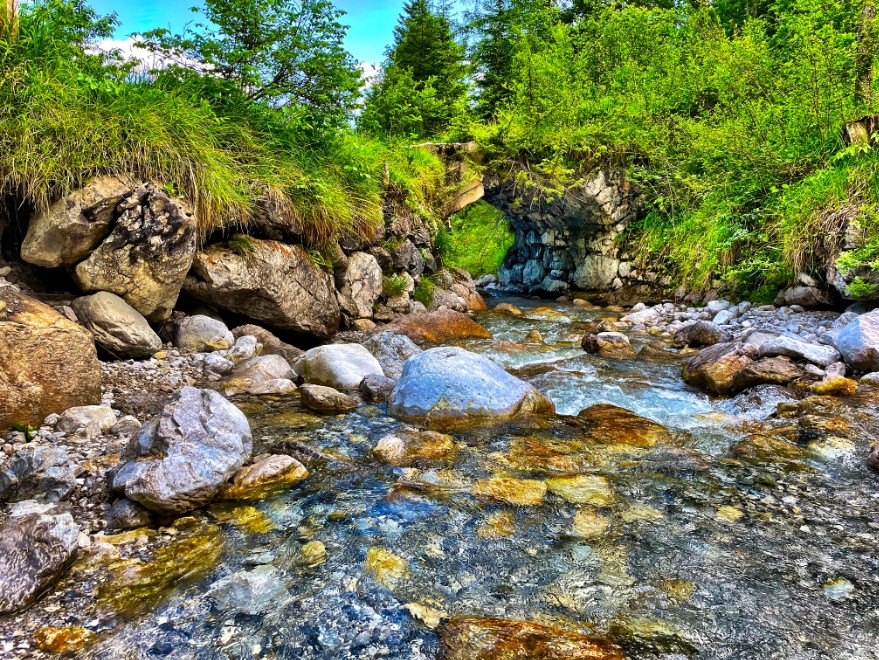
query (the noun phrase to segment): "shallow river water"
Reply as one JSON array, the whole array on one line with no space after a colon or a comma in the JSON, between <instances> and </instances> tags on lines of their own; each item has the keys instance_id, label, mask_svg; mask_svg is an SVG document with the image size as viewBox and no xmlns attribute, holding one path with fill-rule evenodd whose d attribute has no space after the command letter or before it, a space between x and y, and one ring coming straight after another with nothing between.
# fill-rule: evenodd
<instances>
[{"instance_id":1,"label":"shallow river water","mask_svg":"<svg viewBox=\"0 0 879 660\"><path fill-rule=\"evenodd\" d=\"M456 456L442 464L397 469L375 461L370 450L385 433L404 428L379 406L366 406L349 415L318 419L284 398L236 398L254 426L255 452L287 451L307 463L311 476L283 496L250 505L215 505L177 524L158 552L145 542L143 561L157 576L138 568L76 569L53 600L67 625L75 622L104 632L88 654L94 657L433 658L441 651L438 621L467 616L526 620L613 639L632 658L879 658L879 478L863 465L869 442L876 439L879 399L806 399L769 388L732 400L714 400L682 384L681 359L612 361L584 354L578 345L584 323L608 314L554 303L563 316L533 311L538 301L508 299L527 312L520 318L485 312L478 318L496 338L463 345L495 360L551 397L562 416L455 433ZM223 576L262 565L281 568L282 588L256 597L271 600L263 613L253 615L218 606L209 591ZM573 417L584 408L610 402L667 427L657 438L638 442L610 424L589 425ZM510 477L513 492L486 498L484 483ZM539 330L546 343L522 343L530 330ZM635 347L658 339L633 335Z\"/></svg>"}]
</instances>

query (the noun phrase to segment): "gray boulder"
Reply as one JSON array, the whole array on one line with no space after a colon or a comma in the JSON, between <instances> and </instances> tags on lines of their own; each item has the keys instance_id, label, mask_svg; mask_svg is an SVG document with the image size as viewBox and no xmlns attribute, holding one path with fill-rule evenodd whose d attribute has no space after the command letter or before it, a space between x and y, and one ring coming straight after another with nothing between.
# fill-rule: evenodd
<instances>
[{"instance_id":1,"label":"gray boulder","mask_svg":"<svg viewBox=\"0 0 879 660\"><path fill-rule=\"evenodd\" d=\"M828 292L821 289L816 286L799 285L785 289L778 294L774 302L776 306L785 306L798 305L805 308L810 308L825 307L831 305L833 302Z\"/></svg>"},{"instance_id":2,"label":"gray boulder","mask_svg":"<svg viewBox=\"0 0 879 660\"><path fill-rule=\"evenodd\" d=\"M76 483L76 472L65 449L61 447L35 446L26 446L12 455L0 469L0 501L11 502L32 499L39 499L51 502L56 502L66 499L74 490Z\"/></svg>"},{"instance_id":3,"label":"gray boulder","mask_svg":"<svg viewBox=\"0 0 879 660\"><path fill-rule=\"evenodd\" d=\"M62 413L56 425L57 429L66 433L71 434L80 429L87 429L91 435L97 435L111 431L118 421L116 414L109 406L99 405L71 407Z\"/></svg>"},{"instance_id":4,"label":"gray boulder","mask_svg":"<svg viewBox=\"0 0 879 660\"><path fill-rule=\"evenodd\" d=\"M383 331L363 341L363 346L377 359L383 371L385 376L394 380L398 380L402 374L403 366L408 359L422 350L407 336L389 331Z\"/></svg>"},{"instance_id":5,"label":"gray boulder","mask_svg":"<svg viewBox=\"0 0 879 660\"><path fill-rule=\"evenodd\" d=\"M255 357L242 363L235 369L234 376L243 380L259 383L279 379L294 380L296 376L288 362L279 355L272 354Z\"/></svg>"},{"instance_id":6,"label":"gray boulder","mask_svg":"<svg viewBox=\"0 0 879 660\"><path fill-rule=\"evenodd\" d=\"M262 347L262 354L276 354L282 356L291 364L299 357L304 354L304 351L295 347L290 344L283 341L269 331L259 326L251 324L246 324L232 329L233 336L238 339L244 336L254 336Z\"/></svg>"},{"instance_id":7,"label":"gray boulder","mask_svg":"<svg viewBox=\"0 0 879 660\"><path fill-rule=\"evenodd\" d=\"M117 206L118 217L110 234L87 258L76 266L74 277L81 289L86 292L107 291L117 294L149 320L158 321L167 319L174 307L197 248L197 224L193 212L183 201L171 198L162 190L153 186L146 186L138 189Z\"/></svg>"},{"instance_id":8,"label":"gray boulder","mask_svg":"<svg viewBox=\"0 0 879 660\"><path fill-rule=\"evenodd\" d=\"M110 292L99 292L93 295L82 297L72 301L72 306L80 322L93 334L98 345L112 355L121 358L147 358L162 349L162 341L143 316L120 297Z\"/></svg>"},{"instance_id":9,"label":"gray boulder","mask_svg":"<svg viewBox=\"0 0 879 660\"><path fill-rule=\"evenodd\" d=\"M179 349L191 352L205 352L228 349L233 346L235 339L225 324L220 321L204 315L195 315L183 318L176 324L174 332L174 345Z\"/></svg>"},{"instance_id":10,"label":"gray boulder","mask_svg":"<svg viewBox=\"0 0 879 660\"><path fill-rule=\"evenodd\" d=\"M839 334L837 340L837 348L847 364L854 369L865 372L879 371L879 309L860 315L849 323Z\"/></svg>"},{"instance_id":11,"label":"gray boulder","mask_svg":"<svg viewBox=\"0 0 879 660\"><path fill-rule=\"evenodd\" d=\"M242 315L275 328L321 339L329 338L337 332L340 320L340 311L331 275L321 270L302 247L247 238L247 251L240 254L228 247L220 245L210 246L195 257L192 272L185 282L185 291L190 295L217 308Z\"/></svg>"},{"instance_id":12,"label":"gray boulder","mask_svg":"<svg viewBox=\"0 0 879 660\"><path fill-rule=\"evenodd\" d=\"M38 512L39 507L34 507L37 511L11 516L0 528L0 614L14 613L23 609L36 601L40 594L56 582L75 558L80 529L69 513Z\"/></svg>"},{"instance_id":13,"label":"gray boulder","mask_svg":"<svg viewBox=\"0 0 879 660\"><path fill-rule=\"evenodd\" d=\"M345 390L356 390L365 377L373 374L384 375L381 365L375 357L361 344L332 344L311 349L302 357L299 366L305 382Z\"/></svg>"},{"instance_id":14,"label":"gray boulder","mask_svg":"<svg viewBox=\"0 0 879 660\"><path fill-rule=\"evenodd\" d=\"M710 346L730 340L730 335L719 328L715 323L704 321L696 321L678 329L674 334L673 339L673 344L678 347L693 346Z\"/></svg>"},{"instance_id":15,"label":"gray boulder","mask_svg":"<svg viewBox=\"0 0 879 660\"><path fill-rule=\"evenodd\" d=\"M247 418L240 410L215 391L184 387L156 418L147 423L138 435L131 440L113 477L112 486L115 491L158 514L178 514L208 503L232 474L243 464L252 451L252 436Z\"/></svg>"},{"instance_id":16,"label":"gray boulder","mask_svg":"<svg viewBox=\"0 0 879 660\"><path fill-rule=\"evenodd\" d=\"M493 362L482 356L457 347L439 347L419 353L407 361L400 379L389 397L388 410L390 414L408 421L443 428L507 420L520 414L547 412L554 412L554 404L529 384L509 374Z\"/></svg>"},{"instance_id":17,"label":"gray boulder","mask_svg":"<svg viewBox=\"0 0 879 660\"><path fill-rule=\"evenodd\" d=\"M375 374L364 377L359 387L360 396L368 403L376 403L386 401L397 382L385 376Z\"/></svg>"},{"instance_id":18,"label":"gray boulder","mask_svg":"<svg viewBox=\"0 0 879 660\"><path fill-rule=\"evenodd\" d=\"M826 367L840 360L840 353L832 347L811 344L794 337L784 335L780 335L762 344L759 349L758 356L762 358L766 357L785 356L797 360L805 360L821 367Z\"/></svg>"},{"instance_id":19,"label":"gray boulder","mask_svg":"<svg viewBox=\"0 0 879 660\"><path fill-rule=\"evenodd\" d=\"M371 317L373 313L373 306L382 293L383 284L382 277L382 269L374 256L363 252L356 252L347 259L347 266L342 274L337 277L338 299L341 309L354 319Z\"/></svg>"},{"instance_id":20,"label":"gray boulder","mask_svg":"<svg viewBox=\"0 0 879 660\"><path fill-rule=\"evenodd\" d=\"M107 528L111 530L124 530L141 528L152 524L152 514L146 509L140 505L127 499L123 498L116 501L110 508L106 515Z\"/></svg>"},{"instance_id":21,"label":"gray boulder","mask_svg":"<svg viewBox=\"0 0 879 660\"><path fill-rule=\"evenodd\" d=\"M314 411L329 414L337 414L351 411L357 408L359 404L356 399L333 388L319 385L307 384L300 388L302 404L307 408Z\"/></svg>"}]
</instances>

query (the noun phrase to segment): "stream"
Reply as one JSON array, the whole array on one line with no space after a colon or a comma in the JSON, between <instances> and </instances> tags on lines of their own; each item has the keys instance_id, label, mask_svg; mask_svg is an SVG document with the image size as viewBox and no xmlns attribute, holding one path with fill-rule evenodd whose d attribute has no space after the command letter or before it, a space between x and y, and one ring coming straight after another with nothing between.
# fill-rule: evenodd
<instances>
[{"instance_id":1,"label":"stream","mask_svg":"<svg viewBox=\"0 0 879 660\"><path fill-rule=\"evenodd\" d=\"M143 547L143 562L112 567L76 567L43 607L60 621L104 631L87 653L91 657L253 658L434 658L441 652L438 622L465 616L524 620L611 638L632 658L879 659L879 482L863 461L879 423L879 394L842 401L763 387L731 399L713 399L682 384L681 359L616 361L585 354L578 344L585 324L609 313L577 307L523 299L502 298L525 311L521 318L483 311L476 319L492 331L495 339L462 343L465 348L488 356L551 398L562 416L524 420L454 433L455 454L443 462L402 469L375 461L370 450L382 436L405 427L378 406L364 406L351 414L320 419L284 397L240 397L233 399L247 414L254 432L254 453L291 453L308 465L310 477L279 498L248 504L218 503L153 533L126 532L111 541ZM645 435L606 420L587 427L574 415L596 404L615 404L666 427ZM219 605L212 590L226 575L272 565L280 577L256 594L234 593ZM484 498L486 480L509 477L514 493ZM663 342L648 335L632 335L633 347ZM546 343L525 340L536 329Z\"/></svg>"}]
</instances>

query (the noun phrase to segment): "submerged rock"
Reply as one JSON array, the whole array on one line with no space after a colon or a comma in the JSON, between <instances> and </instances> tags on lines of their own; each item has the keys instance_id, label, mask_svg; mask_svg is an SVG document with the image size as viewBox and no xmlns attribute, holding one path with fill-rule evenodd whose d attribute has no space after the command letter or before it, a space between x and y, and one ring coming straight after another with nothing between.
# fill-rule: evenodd
<instances>
[{"instance_id":1,"label":"submerged rock","mask_svg":"<svg viewBox=\"0 0 879 660\"><path fill-rule=\"evenodd\" d=\"M184 387L160 415L146 424L139 434L132 439L122 456L122 461L113 478L113 489L154 512L164 514L178 514L206 504L215 496L225 482L248 458L252 449L252 437L247 419L241 411L215 391Z\"/></svg>"},{"instance_id":2,"label":"submerged rock","mask_svg":"<svg viewBox=\"0 0 879 660\"><path fill-rule=\"evenodd\" d=\"M354 411L360 403L356 399L333 388L319 385L305 384L300 389L302 403L307 408L314 411L327 414L339 414Z\"/></svg>"},{"instance_id":3,"label":"submerged rock","mask_svg":"<svg viewBox=\"0 0 879 660\"><path fill-rule=\"evenodd\" d=\"M614 496L614 492L606 478L594 475L578 475L576 476L551 478L546 480L546 486L550 492L569 502L577 504L590 504L596 506L606 506L612 503Z\"/></svg>"},{"instance_id":4,"label":"submerged rock","mask_svg":"<svg viewBox=\"0 0 879 660\"><path fill-rule=\"evenodd\" d=\"M306 383L324 386L341 390L356 390L365 377L371 375L385 375L379 362L365 347L359 344L332 344L311 349L304 354L297 367Z\"/></svg>"},{"instance_id":5,"label":"submerged rock","mask_svg":"<svg viewBox=\"0 0 879 660\"><path fill-rule=\"evenodd\" d=\"M210 595L219 610L226 612L237 612L253 616L263 614L276 607L288 594L281 571L272 565L261 565L249 571L240 571L218 581L210 590Z\"/></svg>"},{"instance_id":6,"label":"submerged rock","mask_svg":"<svg viewBox=\"0 0 879 660\"><path fill-rule=\"evenodd\" d=\"M627 444L640 447L650 447L662 442L670 441L671 435L667 429L659 424L623 408L610 404L598 404L579 412L578 418L588 421L590 425L588 432L593 439L606 444Z\"/></svg>"},{"instance_id":7,"label":"submerged rock","mask_svg":"<svg viewBox=\"0 0 879 660\"><path fill-rule=\"evenodd\" d=\"M147 358L162 349L162 341L142 315L119 296L108 292L99 292L93 295L77 298L71 304L80 322L93 334L98 345L111 355L118 358Z\"/></svg>"},{"instance_id":8,"label":"submerged rock","mask_svg":"<svg viewBox=\"0 0 879 660\"><path fill-rule=\"evenodd\" d=\"M258 500L270 498L285 491L294 484L308 477L308 470L296 459L287 455L269 455L250 465L240 468L233 476L230 482L223 486L218 495L218 499L231 500Z\"/></svg>"},{"instance_id":9,"label":"submerged rock","mask_svg":"<svg viewBox=\"0 0 879 660\"><path fill-rule=\"evenodd\" d=\"M523 658L538 658L542 660L622 660L624 655L621 649L608 639L596 636L582 634L526 621L500 619L456 618L449 621L440 628L440 636L445 660L489 660Z\"/></svg>"},{"instance_id":10,"label":"submerged rock","mask_svg":"<svg viewBox=\"0 0 879 660\"><path fill-rule=\"evenodd\" d=\"M417 354L406 363L402 376L392 392L388 404L388 413L405 420L441 428L502 421L520 414L554 412L553 403L527 383L511 375L487 358L456 347L439 347Z\"/></svg>"},{"instance_id":11,"label":"submerged rock","mask_svg":"<svg viewBox=\"0 0 879 660\"><path fill-rule=\"evenodd\" d=\"M440 462L445 462L455 457L456 447L452 437L448 435L432 431L403 431L383 436L372 450L374 456L381 461L388 464L401 467Z\"/></svg>"},{"instance_id":12,"label":"submerged rock","mask_svg":"<svg viewBox=\"0 0 879 660\"><path fill-rule=\"evenodd\" d=\"M11 285L0 285L0 430L5 430L16 424L38 427L49 414L61 412L71 407L98 403L101 398L101 372L92 333L66 318L50 307L24 294Z\"/></svg>"},{"instance_id":13,"label":"submerged rock","mask_svg":"<svg viewBox=\"0 0 879 660\"><path fill-rule=\"evenodd\" d=\"M69 513L34 512L11 516L0 528L0 614L17 612L34 602L42 592L56 582L75 558L78 546L79 528Z\"/></svg>"},{"instance_id":14,"label":"submerged rock","mask_svg":"<svg viewBox=\"0 0 879 660\"><path fill-rule=\"evenodd\" d=\"M69 655L82 650L93 644L98 638L97 634L80 626L73 626L61 628L47 626L39 629L34 633L34 640L38 649L48 653Z\"/></svg>"},{"instance_id":15,"label":"submerged rock","mask_svg":"<svg viewBox=\"0 0 879 660\"><path fill-rule=\"evenodd\" d=\"M540 506L547 491L547 485L543 481L528 479L520 479L496 477L475 482L471 491L472 495L478 498L521 506Z\"/></svg>"},{"instance_id":16,"label":"submerged rock","mask_svg":"<svg viewBox=\"0 0 879 660\"><path fill-rule=\"evenodd\" d=\"M461 313L450 310L439 310L431 312L409 315L385 327L385 329L409 337L413 342L439 344L469 339L492 339L492 334L487 329Z\"/></svg>"}]
</instances>

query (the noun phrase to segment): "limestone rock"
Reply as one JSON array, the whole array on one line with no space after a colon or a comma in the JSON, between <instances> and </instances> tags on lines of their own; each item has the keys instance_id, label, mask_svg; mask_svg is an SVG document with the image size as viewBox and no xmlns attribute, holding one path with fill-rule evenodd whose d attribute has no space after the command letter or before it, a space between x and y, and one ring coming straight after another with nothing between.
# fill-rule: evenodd
<instances>
[{"instance_id":1,"label":"limestone rock","mask_svg":"<svg viewBox=\"0 0 879 660\"><path fill-rule=\"evenodd\" d=\"M236 612L252 616L263 614L276 607L287 595L287 590L283 583L281 570L273 566L268 564L258 566L249 571L240 571L221 580L214 584L210 591L210 595L219 609L224 612Z\"/></svg>"},{"instance_id":2,"label":"limestone rock","mask_svg":"<svg viewBox=\"0 0 879 660\"><path fill-rule=\"evenodd\" d=\"M705 349L688 359L683 368L683 378L687 383L716 394L726 395L735 393L740 390L736 382L736 378L740 372L752 365L757 354L757 348L748 344L732 342L718 343Z\"/></svg>"},{"instance_id":3,"label":"limestone rock","mask_svg":"<svg viewBox=\"0 0 879 660\"><path fill-rule=\"evenodd\" d=\"M373 313L373 306L382 293L382 269L374 256L363 252L356 252L348 257L347 269L337 278L338 298L340 306L344 312L354 319L371 317Z\"/></svg>"},{"instance_id":4,"label":"limestone rock","mask_svg":"<svg viewBox=\"0 0 879 660\"><path fill-rule=\"evenodd\" d=\"M285 455L269 455L252 464L241 468L234 474L230 482L223 486L218 495L218 499L231 500L258 500L270 498L285 491L293 484L307 478L308 470L295 458Z\"/></svg>"},{"instance_id":5,"label":"limestone rock","mask_svg":"<svg viewBox=\"0 0 879 660\"><path fill-rule=\"evenodd\" d=\"M175 325L174 334L174 345L181 350L192 352L201 352L230 349L234 343L234 337L224 323L210 317L202 315L194 315L183 318Z\"/></svg>"},{"instance_id":6,"label":"limestone rock","mask_svg":"<svg viewBox=\"0 0 879 660\"><path fill-rule=\"evenodd\" d=\"M246 324L232 329L232 333L236 340L244 336L253 336L262 346L262 353L279 355L287 360L291 364L305 352L290 344L283 341L266 329L256 325L250 324Z\"/></svg>"},{"instance_id":7,"label":"limestone rock","mask_svg":"<svg viewBox=\"0 0 879 660\"><path fill-rule=\"evenodd\" d=\"M365 377L358 388L361 396L366 403L376 403L383 402L387 400L396 383L396 381L384 376L376 374L372 374Z\"/></svg>"},{"instance_id":8,"label":"limestone rock","mask_svg":"<svg viewBox=\"0 0 879 660\"><path fill-rule=\"evenodd\" d=\"M86 258L89 254L109 232L117 207L137 185L133 182L126 182L114 177L100 177L55 203L46 212L38 212L31 218L21 250L22 259L28 263L47 268L56 268L62 266L71 266Z\"/></svg>"},{"instance_id":9,"label":"limestone rock","mask_svg":"<svg viewBox=\"0 0 879 660\"><path fill-rule=\"evenodd\" d=\"M590 423L587 431L590 437L600 442L608 444L625 444L642 447L649 447L664 442L668 442L671 438L671 433L661 425L623 408L610 404L597 404L579 412L577 417Z\"/></svg>"},{"instance_id":10,"label":"limestone rock","mask_svg":"<svg viewBox=\"0 0 879 660\"><path fill-rule=\"evenodd\" d=\"M48 306L20 293L16 287L0 284L0 429L6 429L15 424L39 426L47 415L75 406L98 403L101 397L101 372L92 335L84 328L66 318Z\"/></svg>"},{"instance_id":11,"label":"limestone rock","mask_svg":"<svg viewBox=\"0 0 879 660\"><path fill-rule=\"evenodd\" d=\"M24 447L11 456L0 468L0 502L14 502L31 499L38 499L50 502L56 502L66 499L74 490L76 483L76 473L65 448L32 445Z\"/></svg>"},{"instance_id":12,"label":"limestone rock","mask_svg":"<svg viewBox=\"0 0 879 660\"><path fill-rule=\"evenodd\" d=\"M702 321L696 321L682 327L675 332L673 338L673 344L678 347L695 346L699 346L703 347L710 346L731 340L729 334L721 330L717 325L712 322Z\"/></svg>"},{"instance_id":13,"label":"limestone rock","mask_svg":"<svg viewBox=\"0 0 879 660\"><path fill-rule=\"evenodd\" d=\"M588 353L593 354L597 354L603 357L614 359L627 359L635 357L634 351L627 336L621 333L615 332L602 332L595 334L586 334L581 343L583 349Z\"/></svg>"},{"instance_id":14,"label":"limestone rock","mask_svg":"<svg viewBox=\"0 0 879 660\"><path fill-rule=\"evenodd\" d=\"M272 354L255 357L240 364L235 368L234 377L253 383L261 383L278 379L295 380L295 374L289 363L281 356Z\"/></svg>"},{"instance_id":15,"label":"limestone rock","mask_svg":"<svg viewBox=\"0 0 879 660\"><path fill-rule=\"evenodd\" d=\"M340 311L332 281L332 276L319 268L304 249L272 241L247 239L249 247L245 254L238 254L231 249L221 245L212 245L197 255L193 264L193 273L187 278L184 289L189 295L223 310L239 314L277 329L321 339L329 338L337 332L340 319Z\"/></svg>"},{"instance_id":16,"label":"limestone rock","mask_svg":"<svg viewBox=\"0 0 879 660\"><path fill-rule=\"evenodd\" d=\"M301 359L300 368L305 382L345 390L356 390L367 375L385 375L379 362L365 347L359 344L332 344L309 349Z\"/></svg>"},{"instance_id":17,"label":"limestone rock","mask_svg":"<svg viewBox=\"0 0 879 660\"><path fill-rule=\"evenodd\" d=\"M174 307L197 248L197 225L193 212L180 200L171 199L163 190L148 185L136 191L116 208L120 214L110 234L90 256L76 266L74 277L81 289L88 292L107 291L117 294L149 320L157 321L166 319Z\"/></svg>"},{"instance_id":18,"label":"limestone rock","mask_svg":"<svg viewBox=\"0 0 879 660\"><path fill-rule=\"evenodd\" d=\"M363 346L377 359L385 375L395 381L399 379L402 373L404 363L412 356L422 351L407 335L399 334L386 330L374 335L363 342Z\"/></svg>"},{"instance_id":19,"label":"limestone rock","mask_svg":"<svg viewBox=\"0 0 879 660\"><path fill-rule=\"evenodd\" d=\"M63 412L56 425L59 430L72 435L79 429L88 429L95 435L111 431L118 421L116 414L109 406L99 405L72 407Z\"/></svg>"},{"instance_id":20,"label":"limestone rock","mask_svg":"<svg viewBox=\"0 0 879 660\"><path fill-rule=\"evenodd\" d=\"M307 384L300 388L303 406L314 411L327 414L339 414L352 411L359 405L357 400L333 388L319 385Z\"/></svg>"},{"instance_id":21,"label":"limestone rock","mask_svg":"<svg viewBox=\"0 0 879 660\"><path fill-rule=\"evenodd\" d=\"M252 437L247 419L240 410L215 391L184 387L156 418L147 423L140 433L131 440L113 477L113 489L154 512L164 514L177 514L202 506L213 498L227 480L248 458L252 449Z\"/></svg>"},{"instance_id":22,"label":"limestone rock","mask_svg":"<svg viewBox=\"0 0 879 660\"><path fill-rule=\"evenodd\" d=\"M804 360L825 368L841 359L839 352L832 347L812 344L803 341L795 337L781 335L762 344L758 353L759 357L785 356L797 360Z\"/></svg>"},{"instance_id":23,"label":"limestone rock","mask_svg":"<svg viewBox=\"0 0 879 660\"><path fill-rule=\"evenodd\" d=\"M110 354L118 358L148 358L162 348L162 341L143 316L120 297L110 292L99 292L90 296L80 297L73 301L72 306L80 322L93 334L98 345Z\"/></svg>"},{"instance_id":24,"label":"limestone rock","mask_svg":"<svg viewBox=\"0 0 879 660\"><path fill-rule=\"evenodd\" d=\"M35 601L42 592L56 582L75 558L78 546L79 528L69 513L36 512L11 516L0 528L0 615L20 611Z\"/></svg>"},{"instance_id":25,"label":"limestone rock","mask_svg":"<svg viewBox=\"0 0 879 660\"><path fill-rule=\"evenodd\" d=\"M111 530L124 530L135 529L152 525L152 514L146 509L140 505L128 499L123 498L118 500L112 505L107 513L107 527Z\"/></svg>"},{"instance_id":26,"label":"limestone rock","mask_svg":"<svg viewBox=\"0 0 879 660\"><path fill-rule=\"evenodd\" d=\"M436 463L446 462L453 458L456 452L456 447L451 436L433 431L403 431L383 436L373 448L373 455L379 460L390 465L402 467L424 464L428 465Z\"/></svg>"},{"instance_id":27,"label":"limestone rock","mask_svg":"<svg viewBox=\"0 0 879 660\"><path fill-rule=\"evenodd\" d=\"M860 315L843 328L837 339L837 348L847 364L854 369L866 372L879 371L879 309Z\"/></svg>"},{"instance_id":28,"label":"limestone rock","mask_svg":"<svg viewBox=\"0 0 879 660\"><path fill-rule=\"evenodd\" d=\"M502 421L520 414L554 412L554 404L529 384L514 377L486 358L457 347L440 347L425 351L409 359L404 367L402 376L392 392L388 404L388 413L405 420L441 428Z\"/></svg>"},{"instance_id":29,"label":"limestone rock","mask_svg":"<svg viewBox=\"0 0 879 660\"><path fill-rule=\"evenodd\" d=\"M592 290L605 291L611 288L616 278L620 262L613 258L598 254L593 254L585 257L575 271L573 278L573 284L579 289L588 291Z\"/></svg>"},{"instance_id":30,"label":"limestone rock","mask_svg":"<svg viewBox=\"0 0 879 660\"><path fill-rule=\"evenodd\" d=\"M449 309L410 315L388 325L385 329L392 332L405 335L417 343L430 343L439 344L466 339L491 339L492 335L487 329L461 313Z\"/></svg>"}]
</instances>

